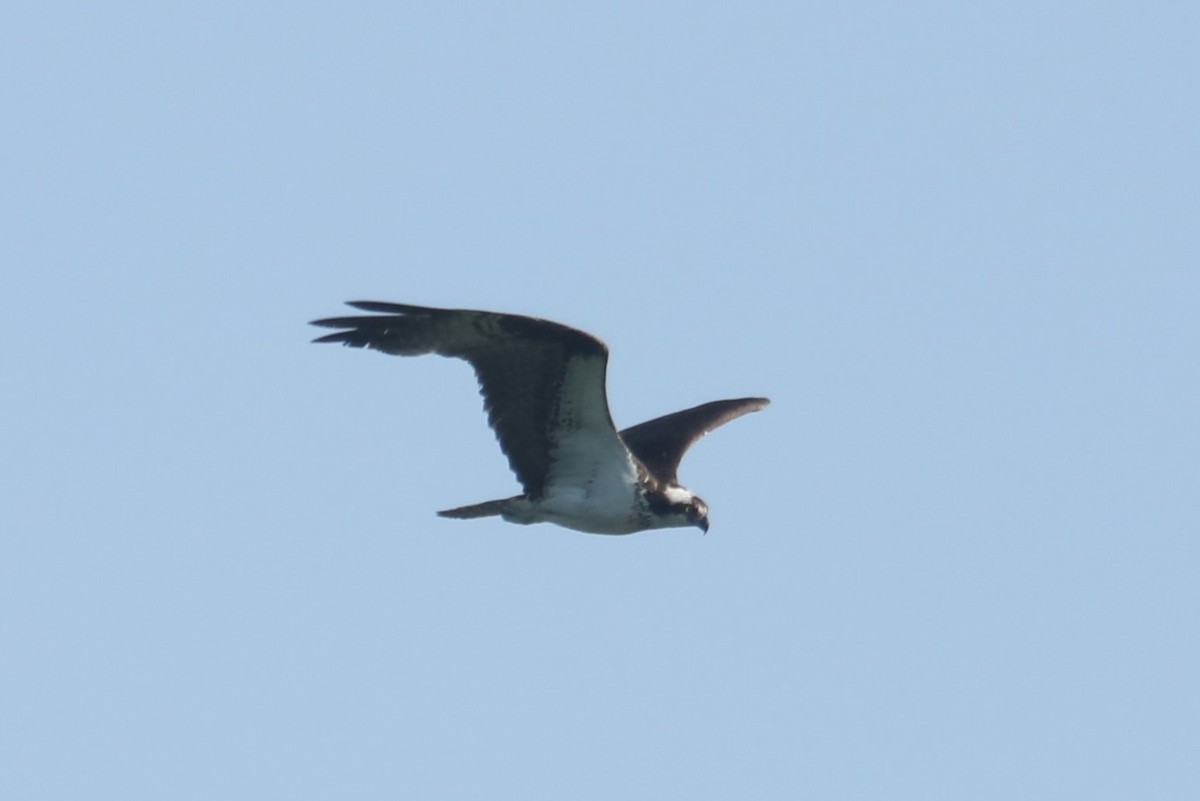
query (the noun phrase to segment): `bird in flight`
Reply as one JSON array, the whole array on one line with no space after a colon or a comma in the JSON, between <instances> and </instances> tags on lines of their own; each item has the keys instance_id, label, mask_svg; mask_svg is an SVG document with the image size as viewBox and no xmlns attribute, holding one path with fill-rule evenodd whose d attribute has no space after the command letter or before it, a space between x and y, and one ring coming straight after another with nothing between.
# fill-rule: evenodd
<instances>
[{"instance_id":1,"label":"bird in flight","mask_svg":"<svg viewBox=\"0 0 1200 801\"><path fill-rule=\"evenodd\" d=\"M352 301L347 305L371 314L317 319L311 324L340 330L316 338L313 342L370 348L401 357L434 354L466 360L476 373L489 423L523 490L521 495L440 511L440 517L466 519L493 516L518 524L546 522L593 534L627 534L652 529L692 526L708 531L708 508L703 500L678 483L677 468L686 450L706 433L742 415L763 409L770 401L755 397L714 401L648 421L617 432L606 399L607 346L584 332L549 320L494 312L437 308L373 301Z\"/></svg>"}]
</instances>

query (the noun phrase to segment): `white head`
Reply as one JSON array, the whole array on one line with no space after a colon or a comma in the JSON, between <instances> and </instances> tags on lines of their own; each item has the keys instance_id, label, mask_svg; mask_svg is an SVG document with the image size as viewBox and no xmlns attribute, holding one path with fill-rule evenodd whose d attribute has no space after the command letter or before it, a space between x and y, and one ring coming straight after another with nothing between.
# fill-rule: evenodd
<instances>
[{"instance_id":1,"label":"white head","mask_svg":"<svg viewBox=\"0 0 1200 801\"><path fill-rule=\"evenodd\" d=\"M696 526L706 533L708 529L708 507L704 501L686 489L677 485L672 485L647 491L645 497L651 513L654 528Z\"/></svg>"}]
</instances>

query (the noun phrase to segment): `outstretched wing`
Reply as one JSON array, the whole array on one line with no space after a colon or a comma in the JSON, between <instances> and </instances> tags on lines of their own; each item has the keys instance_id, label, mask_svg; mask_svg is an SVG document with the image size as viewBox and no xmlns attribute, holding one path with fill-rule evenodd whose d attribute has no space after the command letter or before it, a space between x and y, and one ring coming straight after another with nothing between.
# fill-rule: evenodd
<instances>
[{"instance_id":1,"label":"outstretched wing","mask_svg":"<svg viewBox=\"0 0 1200 801\"><path fill-rule=\"evenodd\" d=\"M620 435L631 452L660 480L678 484L677 469L684 454L693 443L714 429L742 415L762 409L770 402L765 398L744 398L716 401L653 419L621 431Z\"/></svg>"},{"instance_id":2,"label":"outstretched wing","mask_svg":"<svg viewBox=\"0 0 1200 801\"><path fill-rule=\"evenodd\" d=\"M601 341L581 331L557 323L536 318L480 311L443 309L370 301L353 301L348 305L373 315L326 318L313 321L312 325L344 329L313 340L375 349L392 355L411 356L431 354L464 359L474 367L490 425L526 494L537 498L544 491L548 478L555 479L555 462L568 450L575 463L570 474L624 471L630 457L616 432L608 407L605 384L607 348ZM590 458L594 463L579 465L577 460Z\"/></svg>"}]
</instances>

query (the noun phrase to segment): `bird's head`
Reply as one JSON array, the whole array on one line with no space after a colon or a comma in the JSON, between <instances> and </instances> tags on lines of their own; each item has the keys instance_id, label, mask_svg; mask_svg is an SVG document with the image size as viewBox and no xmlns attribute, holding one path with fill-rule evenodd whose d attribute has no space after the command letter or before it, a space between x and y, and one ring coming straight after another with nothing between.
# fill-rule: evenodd
<instances>
[{"instance_id":1,"label":"bird's head","mask_svg":"<svg viewBox=\"0 0 1200 801\"><path fill-rule=\"evenodd\" d=\"M698 497L694 497L692 502L685 510L685 512L693 524L701 529L703 533L707 533L709 528L708 513L708 508L705 502Z\"/></svg>"},{"instance_id":2,"label":"bird's head","mask_svg":"<svg viewBox=\"0 0 1200 801\"><path fill-rule=\"evenodd\" d=\"M686 489L678 486L669 486L646 493L646 499L654 516L657 528L695 526L706 533L709 527L707 505L703 500Z\"/></svg>"}]
</instances>

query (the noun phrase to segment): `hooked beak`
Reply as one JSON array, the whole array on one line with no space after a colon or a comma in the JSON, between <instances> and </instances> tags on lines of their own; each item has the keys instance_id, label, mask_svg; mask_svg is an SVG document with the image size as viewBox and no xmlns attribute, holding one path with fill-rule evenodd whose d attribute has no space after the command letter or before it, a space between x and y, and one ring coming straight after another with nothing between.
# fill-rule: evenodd
<instances>
[{"instance_id":1,"label":"hooked beak","mask_svg":"<svg viewBox=\"0 0 1200 801\"><path fill-rule=\"evenodd\" d=\"M709 523L708 518L709 517L705 516L696 521L696 526L700 528L703 534L706 534L709 528Z\"/></svg>"}]
</instances>

